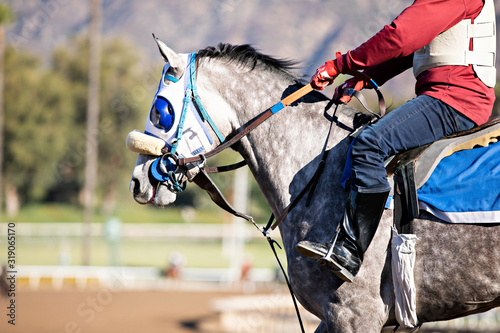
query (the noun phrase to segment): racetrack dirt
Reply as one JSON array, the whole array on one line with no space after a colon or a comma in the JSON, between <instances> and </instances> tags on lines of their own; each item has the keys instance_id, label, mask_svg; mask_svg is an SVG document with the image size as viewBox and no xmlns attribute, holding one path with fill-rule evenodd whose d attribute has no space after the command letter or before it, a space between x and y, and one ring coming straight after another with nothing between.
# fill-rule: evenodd
<instances>
[{"instance_id":1,"label":"racetrack dirt","mask_svg":"<svg viewBox=\"0 0 500 333\"><path fill-rule=\"evenodd\" d=\"M147 290L117 290L102 288L93 288L82 290L75 288L64 288L58 291L44 287L34 290L25 286L15 293L15 325L8 324L11 299L0 295L0 333L134 333L143 332L154 333L158 332L187 333L214 333L257 332L267 331L278 332L292 332L301 330L292 312L269 314L268 310L253 312L244 309L237 321L233 318L228 329L227 318L217 312L215 304L225 300L241 300L230 304L227 311L246 305L256 305L255 296L258 301L257 305L264 309L266 304L280 304L290 302L288 294L282 292L274 293L269 290L263 293L245 293L237 288L227 290L218 288ZM491 329L451 330L423 327L421 332L499 332L497 323ZM302 309L302 315L307 332L312 332L318 323L308 317L306 312ZM386 328L382 332L390 332L393 328Z\"/></svg>"},{"instance_id":2,"label":"racetrack dirt","mask_svg":"<svg viewBox=\"0 0 500 333\"><path fill-rule=\"evenodd\" d=\"M71 289L56 291L50 289L34 290L25 289L19 291L16 295L15 325L8 324L7 308L10 299L4 297L0 297L0 333L87 333L116 332L127 333L148 332L152 333L161 332L189 333L196 332L220 332L217 328L218 316L210 307L211 301L217 298L242 294L238 292L200 291L178 291L174 290L158 291L111 291L103 289L80 291Z\"/></svg>"}]
</instances>

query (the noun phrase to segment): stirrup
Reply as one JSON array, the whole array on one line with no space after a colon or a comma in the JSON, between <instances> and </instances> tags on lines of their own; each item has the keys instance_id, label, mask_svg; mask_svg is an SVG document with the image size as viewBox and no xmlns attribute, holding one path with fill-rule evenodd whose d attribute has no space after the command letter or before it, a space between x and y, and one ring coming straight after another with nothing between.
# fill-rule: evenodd
<instances>
[{"instance_id":1,"label":"stirrup","mask_svg":"<svg viewBox=\"0 0 500 333\"><path fill-rule=\"evenodd\" d=\"M339 264L332 260L331 255L333 254L333 250L337 240L340 232L340 228L337 228L336 233L329 250L325 256L317 260L318 264L322 266L328 265L331 269L331 271L344 281L348 282L352 282L354 279L354 275L349 272L348 270L341 266Z\"/></svg>"},{"instance_id":2,"label":"stirrup","mask_svg":"<svg viewBox=\"0 0 500 333\"><path fill-rule=\"evenodd\" d=\"M339 265L334 261L330 258L324 257L322 258L317 260L318 264L322 266L326 266L327 265L331 268L330 270L334 273L341 279L346 282L353 282L354 278L354 275L349 272L348 270L343 267Z\"/></svg>"}]
</instances>

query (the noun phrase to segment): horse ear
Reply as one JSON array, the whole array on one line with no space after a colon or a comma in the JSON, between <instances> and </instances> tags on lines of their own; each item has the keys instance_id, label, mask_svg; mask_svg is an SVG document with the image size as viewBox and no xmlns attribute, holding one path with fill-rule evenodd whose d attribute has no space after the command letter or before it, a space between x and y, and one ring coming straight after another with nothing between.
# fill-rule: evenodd
<instances>
[{"instance_id":1,"label":"horse ear","mask_svg":"<svg viewBox=\"0 0 500 333\"><path fill-rule=\"evenodd\" d=\"M153 34L153 36L156 42L160 52L165 61L169 63L172 68L176 71L183 71L185 66L183 59L174 51L168 47L165 43L160 40Z\"/></svg>"}]
</instances>

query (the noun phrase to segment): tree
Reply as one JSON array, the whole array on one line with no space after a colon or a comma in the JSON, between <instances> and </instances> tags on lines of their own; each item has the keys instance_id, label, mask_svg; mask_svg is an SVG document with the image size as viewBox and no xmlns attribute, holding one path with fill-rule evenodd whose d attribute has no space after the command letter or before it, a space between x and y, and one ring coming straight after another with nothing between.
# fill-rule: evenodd
<instances>
[{"instance_id":1,"label":"tree","mask_svg":"<svg viewBox=\"0 0 500 333\"><path fill-rule=\"evenodd\" d=\"M59 174L56 170L57 163L61 160L65 151L66 143L71 129L69 125L73 116L74 105L71 96L67 94L69 82L49 70L41 68L40 60L36 57L12 48L7 48L5 62L6 66L5 73L5 162L4 173L7 187L12 195L6 198L13 201L10 206L15 209L9 213L15 214L16 202L17 197L25 201L42 199L50 188L59 181Z\"/></svg>"},{"instance_id":2,"label":"tree","mask_svg":"<svg viewBox=\"0 0 500 333\"><path fill-rule=\"evenodd\" d=\"M84 186L87 96L89 43L85 35L76 38L69 44L55 50L50 64L43 67L38 57L11 47L6 48L6 87L5 102L6 106L5 177L13 198L14 206L37 201L54 201L75 204L83 203L81 194ZM131 170L137 155L129 152L123 141L130 130L143 127L162 68L157 68L158 77L149 77L139 62L139 57L135 48L123 40L111 39L103 41L101 66L99 107L102 111L96 141L99 146L97 196L97 201L108 215L112 213L119 193L127 191Z\"/></svg>"},{"instance_id":3,"label":"tree","mask_svg":"<svg viewBox=\"0 0 500 333\"><path fill-rule=\"evenodd\" d=\"M14 20L14 14L11 10L9 4L0 4L0 220L1 218L3 198L3 157L4 135L4 69L5 47L5 26Z\"/></svg>"},{"instance_id":4,"label":"tree","mask_svg":"<svg viewBox=\"0 0 500 333\"><path fill-rule=\"evenodd\" d=\"M119 192L118 188L123 188L130 176L131 168L137 156L126 149L124 142L128 132L133 129L142 126L155 91L161 68L158 68L158 77L154 77L154 83L145 83L145 72L139 64L139 57L135 48L123 40L115 39L103 40L100 81L100 120L96 139L98 144L99 158L97 193L99 194L97 202L106 202L108 212L112 212L115 200L114 193ZM60 48L55 51L53 59L53 66L56 73L70 82L71 88L67 92L75 102L75 112L72 126L72 135L68 137L67 151L60 163L60 168L67 171L64 175L64 186L76 182L79 190L83 189L83 182L85 151L85 130L87 99L87 88L88 62L83 60L88 58L89 46L86 38L80 37L71 42L71 47Z\"/></svg>"},{"instance_id":5,"label":"tree","mask_svg":"<svg viewBox=\"0 0 500 333\"><path fill-rule=\"evenodd\" d=\"M111 214L117 199L117 194L120 188L128 188L128 183L123 179L130 179L131 169L135 162L137 155L128 151L123 143L130 130L137 128L138 124L143 125L148 113L150 104L156 88L156 81L154 87L144 87L144 78L145 74L137 64L139 60L138 54L133 47L121 40L111 40L103 45L104 55L101 66L101 120L99 130L99 169L100 189L103 194L103 208L106 214Z\"/></svg>"}]
</instances>

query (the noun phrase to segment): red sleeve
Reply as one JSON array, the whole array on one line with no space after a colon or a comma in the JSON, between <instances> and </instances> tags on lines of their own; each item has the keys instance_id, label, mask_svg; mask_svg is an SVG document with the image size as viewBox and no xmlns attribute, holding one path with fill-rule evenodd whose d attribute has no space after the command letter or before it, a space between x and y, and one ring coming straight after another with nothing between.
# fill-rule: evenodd
<instances>
[{"instance_id":1,"label":"red sleeve","mask_svg":"<svg viewBox=\"0 0 500 333\"><path fill-rule=\"evenodd\" d=\"M365 74L371 78L380 86L392 78L400 74L413 66L413 53L407 56L393 59L378 65L370 67L363 71Z\"/></svg>"},{"instance_id":2,"label":"red sleeve","mask_svg":"<svg viewBox=\"0 0 500 333\"><path fill-rule=\"evenodd\" d=\"M392 68L386 65L392 63L397 64L394 68L396 73L385 73L385 77L389 78L400 73L403 65L408 67L408 61L404 60L400 64L401 59L409 56L419 49L428 44L440 33L455 25L467 16L466 0L416 0L413 4L404 10L391 24L386 26L374 36L357 48L342 56L342 60L337 64L341 73L358 70L386 63L383 67ZM474 0L479 3L482 8L482 0Z\"/></svg>"}]
</instances>

